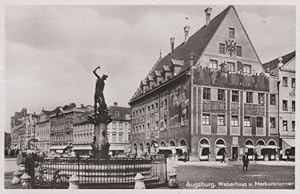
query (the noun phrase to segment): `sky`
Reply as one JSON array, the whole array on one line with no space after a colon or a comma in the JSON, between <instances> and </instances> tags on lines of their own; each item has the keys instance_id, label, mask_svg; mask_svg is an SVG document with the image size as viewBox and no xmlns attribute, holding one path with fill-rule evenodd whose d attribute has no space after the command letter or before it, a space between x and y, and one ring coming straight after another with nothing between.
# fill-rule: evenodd
<instances>
[{"instance_id":1,"label":"sky","mask_svg":"<svg viewBox=\"0 0 300 194\"><path fill-rule=\"evenodd\" d=\"M91 73L96 66L101 65L100 76L104 73L108 75L104 93L109 106L116 102L122 106L127 106L130 99L144 78L158 59L161 51L163 56L168 54L170 50L169 37L175 37L175 46L181 44L184 39L183 27L187 24L191 26L190 35L205 24L204 9L209 6L190 5L186 6L173 6L151 5L140 6L126 5L68 6L23 5L5 7L5 21L4 74L1 79L6 80L6 127L5 131L9 131L9 119L14 113L25 107L31 112L40 112L42 108L52 110L56 107L74 102L78 105L83 104L92 104L96 77ZM235 7L242 22L262 62L273 59L295 50L296 40L296 11L295 6L249 6L239 5ZM217 5L212 7L212 18L222 11L226 6Z\"/></svg>"}]
</instances>

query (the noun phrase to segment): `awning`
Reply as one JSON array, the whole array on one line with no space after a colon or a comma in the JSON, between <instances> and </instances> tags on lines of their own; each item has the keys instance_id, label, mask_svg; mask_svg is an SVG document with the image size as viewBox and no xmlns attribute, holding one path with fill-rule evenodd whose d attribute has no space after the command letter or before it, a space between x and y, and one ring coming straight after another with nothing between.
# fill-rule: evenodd
<instances>
[{"instance_id":1,"label":"awning","mask_svg":"<svg viewBox=\"0 0 300 194\"><path fill-rule=\"evenodd\" d=\"M295 147L295 139L283 139L283 141L291 147Z\"/></svg>"},{"instance_id":2,"label":"awning","mask_svg":"<svg viewBox=\"0 0 300 194\"><path fill-rule=\"evenodd\" d=\"M255 149L256 147L252 145L245 145L245 147L251 149Z\"/></svg>"},{"instance_id":3,"label":"awning","mask_svg":"<svg viewBox=\"0 0 300 194\"><path fill-rule=\"evenodd\" d=\"M63 150L56 150L57 153L63 153Z\"/></svg>"},{"instance_id":4,"label":"awning","mask_svg":"<svg viewBox=\"0 0 300 194\"><path fill-rule=\"evenodd\" d=\"M263 147L265 148L263 149L276 149L280 147L273 145L267 145Z\"/></svg>"},{"instance_id":5,"label":"awning","mask_svg":"<svg viewBox=\"0 0 300 194\"><path fill-rule=\"evenodd\" d=\"M211 147L207 144L200 144L200 147L207 148Z\"/></svg>"},{"instance_id":6,"label":"awning","mask_svg":"<svg viewBox=\"0 0 300 194\"><path fill-rule=\"evenodd\" d=\"M54 146L52 146L51 145L50 150L63 150L67 148L69 146L65 145L58 145Z\"/></svg>"},{"instance_id":7,"label":"awning","mask_svg":"<svg viewBox=\"0 0 300 194\"><path fill-rule=\"evenodd\" d=\"M76 150L92 150L92 146L90 145L73 145L73 148L71 149Z\"/></svg>"},{"instance_id":8,"label":"awning","mask_svg":"<svg viewBox=\"0 0 300 194\"><path fill-rule=\"evenodd\" d=\"M109 150L112 151L116 151L123 150L124 151L125 150L125 146L119 145L110 145Z\"/></svg>"},{"instance_id":9,"label":"awning","mask_svg":"<svg viewBox=\"0 0 300 194\"><path fill-rule=\"evenodd\" d=\"M222 144L216 144L216 147L219 148L226 148L226 146Z\"/></svg>"}]
</instances>

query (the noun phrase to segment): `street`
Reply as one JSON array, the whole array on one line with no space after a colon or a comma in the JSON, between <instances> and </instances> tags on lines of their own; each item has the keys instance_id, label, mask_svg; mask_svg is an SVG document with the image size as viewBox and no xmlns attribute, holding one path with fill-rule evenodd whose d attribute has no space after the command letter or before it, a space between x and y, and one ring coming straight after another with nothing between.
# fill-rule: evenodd
<instances>
[{"instance_id":1,"label":"street","mask_svg":"<svg viewBox=\"0 0 300 194\"><path fill-rule=\"evenodd\" d=\"M242 171L242 165L238 163L203 162L176 162L176 164L168 164L173 165L176 170L180 190L181 189L294 189L294 173L295 171L294 162L275 161L275 162L250 163L248 172ZM5 188L10 189L15 189L20 188L20 185L11 185L12 173L17 169L16 160L14 159L5 159Z\"/></svg>"},{"instance_id":2,"label":"street","mask_svg":"<svg viewBox=\"0 0 300 194\"><path fill-rule=\"evenodd\" d=\"M186 189L295 189L295 181L294 177L295 167L289 163L285 164L280 161L278 161L270 163L272 165L264 165L268 163L266 162L262 164L256 163L250 163L249 167L248 172L242 171L242 164L234 163L227 164L213 163L212 166L197 164L199 165L180 165L175 167L179 184L179 188ZM276 162L279 164L276 166Z\"/></svg>"}]
</instances>

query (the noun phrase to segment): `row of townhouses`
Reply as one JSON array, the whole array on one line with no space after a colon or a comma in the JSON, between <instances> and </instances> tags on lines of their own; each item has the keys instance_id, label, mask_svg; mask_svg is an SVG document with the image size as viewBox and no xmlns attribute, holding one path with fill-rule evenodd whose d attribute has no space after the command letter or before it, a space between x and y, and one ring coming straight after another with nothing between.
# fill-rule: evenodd
<instances>
[{"instance_id":1,"label":"row of townhouses","mask_svg":"<svg viewBox=\"0 0 300 194\"><path fill-rule=\"evenodd\" d=\"M58 107L50 111L42 110L40 114L29 114L25 108L20 112L16 112L14 116L11 117L11 127L12 147L16 149L26 150L29 149L38 149L44 152L52 152L63 153L70 148L80 154L89 154L92 149L91 144L94 138L94 126L89 121L89 116L93 116L94 112L93 107L89 105L87 106L81 105L81 107L76 107L76 104L72 103L63 107ZM121 107L116 103L113 105L108 108L113 121L108 126L108 137L111 145L109 150L113 153L111 154L128 152L130 148L130 144L129 140L130 136L130 109L126 107Z\"/></svg>"},{"instance_id":2,"label":"row of townhouses","mask_svg":"<svg viewBox=\"0 0 300 194\"><path fill-rule=\"evenodd\" d=\"M170 38L170 51L165 57L160 57L146 77L141 81L139 86L129 103L131 107L132 147L138 153L150 152L158 147L175 147L179 148L186 147L190 156L191 160L207 160L212 161L220 159L225 155L231 160L239 160L244 153L253 158L268 160L284 159L295 156L295 51L264 64L260 60L238 15L234 6L229 6L211 20L211 8L205 9L206 24L192 35L189 35L190 26L184 26L184 42L175 47L175 37Z\"/></svg>"}]
</instances>

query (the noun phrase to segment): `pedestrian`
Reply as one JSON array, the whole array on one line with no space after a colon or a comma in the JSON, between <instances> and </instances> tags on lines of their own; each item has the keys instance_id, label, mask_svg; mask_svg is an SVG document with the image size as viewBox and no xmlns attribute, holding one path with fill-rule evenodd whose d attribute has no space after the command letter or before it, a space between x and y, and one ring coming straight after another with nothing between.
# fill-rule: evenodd
<instances>
[{"instance_id":1,"label":"pedestrian","mask_svg":"<svg viewBox=\"0 0 300 194\"><path fill-rule=\"evenodd\" d=\"M222 162L226 163L225 162L226 154L225 150L223 153Z\"/></svg>"},{"instance_id":2,"label":"pedestrian","mask_svg":"<svg viewBox=\"0 0 300 194\"><path fill-rule=\"evenodd\" d=\"M184 153L184 162L188 161L187 160L187 154L188 156L187 151L184 151L183 155Z\"/></svg>"},{"instance_id":3,"label":"pedestrian","mask_svg":"<svg viewBox=\"0 0 300 194\"><path fill-rule=\"evenodd\" d=\"M243 163L243 172L245 169L246 173L248 169L249 160L247 155L245 154L244 154L242 159Z\"/></svg>"}]
</instances>

